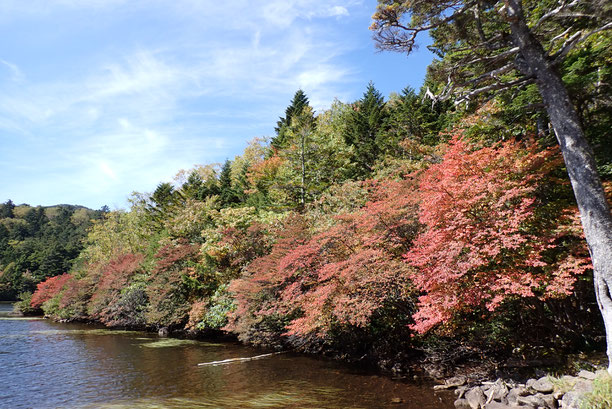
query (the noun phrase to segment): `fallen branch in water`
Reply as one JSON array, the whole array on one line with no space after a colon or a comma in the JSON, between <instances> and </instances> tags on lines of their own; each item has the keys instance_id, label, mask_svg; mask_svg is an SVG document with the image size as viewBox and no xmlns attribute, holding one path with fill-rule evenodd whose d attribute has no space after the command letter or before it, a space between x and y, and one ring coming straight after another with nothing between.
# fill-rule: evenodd
<instances>
[{"instance_id":1,"label":"fallen branch in water","mask_svg":"<svg viewBox=\"0 0 612 409\"><path fill-rule=\"evenodd\" d=\"M203 363L199 363L198 366L214 366L228 364L238 362L252 361L253 360L260 359L268 357L286 352L284 350L280 352L270 353L251 357L239 358L233 358L219 361L215 361Z\"/></svg>"}]
</instances>

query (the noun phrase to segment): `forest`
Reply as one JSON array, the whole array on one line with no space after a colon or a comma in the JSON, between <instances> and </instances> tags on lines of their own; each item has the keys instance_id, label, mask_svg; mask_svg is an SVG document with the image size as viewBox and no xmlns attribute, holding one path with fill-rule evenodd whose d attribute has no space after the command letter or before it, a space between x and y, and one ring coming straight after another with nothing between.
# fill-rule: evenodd
<instances>
[{"instance_id":1,"label":"forest","mask_svg":"<svg viewBox=\"0 0 612 409\"><path fill-rule=\"evenodd\" d=\"M16 205L10 200L0 205L0 300L14 300L21 294L32 293L39 282L70 270L74 261L82 250L84 240L93 220L100 220L108 209L104 208L97 212L83 207L70 205L61 205L44 207L40 206L33 207L26 204Z\"/></svg>"},{"instance_id":2,"label":"forest","mask_svg":"<svg viewBox=\"0 0 612 409\"><path fill-rule=\"evenodd\" d=\"M580 216L583 206L576 198L571 161L557 139L562 137L556 111L524 49L512 46L524 22L549 58L571 102L580 129L594 152L595 172L602 181L608 204L612 196L612 37L599 20L611 15L609 4L592 2L567 2L555 9L556 2L524 1L516 20L505 21L493 2L465 3L480 13L449 12L446 2L379 1L372 28L379 48L411 53L417 33L429 29L436 55L420 90L407 88L385 97L370 82L356 102L333 101L328 109L315 112L304 90L298 90L275 125L273 137L250 140L243 153L222 164L206 164L184 169L149 193L133 193L128 210L90 212L61 205L53 216L41 208L15 208L7 201L0 210L1 291L4 298L20 295L23 311L41 310L55 319L93 321L113 327L168 330L179 334L231 334L251 344L333 355L375 365L392 373L406 370L397 363L418 359L434 372L473 362L497 362L511 356L532 359L586 350L605 350L605 332L594 289L596 279Z\"/></svg>"}]
</instances>

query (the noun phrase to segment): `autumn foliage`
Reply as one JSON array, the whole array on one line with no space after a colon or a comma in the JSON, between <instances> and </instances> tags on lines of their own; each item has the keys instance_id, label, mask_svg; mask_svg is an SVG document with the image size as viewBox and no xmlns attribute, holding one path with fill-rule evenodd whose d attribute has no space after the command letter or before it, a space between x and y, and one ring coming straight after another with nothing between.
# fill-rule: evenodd
<instances>
[{"instance_id":1,"label":"autumn foliage","mask_svg":"<svg viewBox=\"0 0 612 409\"><path fill-rule=\"evenodd\" d=\"M390 303L407 303L412 285L406 279L409 266L401 260L401 255L408 247L417 230L415 213L416 204L409 193L410 182L402 181L369 182L370 200L360 211L337 215L334 226L311 233L305 220L297 215L288 219L269 255L256 259L248 268L249 275L232 283L230 290L236 294L238 307L228 328L241 332L248 331L249 325L257 325L275 317L283 323L286 334L301 336L310 334L323 335L333 328L340 326L366 327L374 313Z\"/></svg>"},{"instance_id":2,"label":"autumn foliage","mask_svg":"<svg viewBox=\"0 0 612 409\"><path fill-rule=\"evenodd\" d=\"M199 255L200 245L181 243L176 245L168 245L159 250L155 256L156 263L151 275L146 291L149 301L149 306L146 316L146 321L159 326L177 326L187 324L191 303L196 300L199 289L199 280L196 261Z\"/></svg>"},{"instance_id":3,"label":"autumn foliage","mask_svg":"<svg viewBox=\"0 0 612 409\"><path fill-rule=\"evenodd\" d=\"M422 333L439 324L450 321L455 314L483 306L493 312L506 299L521 297L547 298L570 295L577 276L583 273L590 265L588 254L580 241L570 239L579 234L579 227L572 221L571 212L547 203L546 194L557 182L550 173L559 166L560 158L556 150L538 151L532 143L526 148L515 142L477 149L457 135L450 143L441 163L433 165L424 174L418 189L421 203L419 220L426 228L405 256L406 261L417 269L409 277L422 294L419 298L419 310L415 315L415 330Z\"/></svg>"},{"instance_id":4,"label":"autumn foliage","mask_svg":"<svg viewBox=\"0 0 612 409\"><path fill-rule=\"evenodd\" d=\"M172 184L164 183L151 195L137 194L130 212L112 212L90 230L87 246L69 275L57 276L40 284L31 303L55 318L93 320L109 326L152 329L166 327L171 331L227 331L247 342L312 350L327 348L369 359L385 355L386 362L397 362L397 354L451 343L481 347L496 344L513 347L523 335L522 326L540 334L561 334L550 344L572 337L593 323L594 300L584 296L590 283L590 264L571 190L557 149L547 149L521 132L490 135L496 129L490 119L499 112L496 103L463 120L461 132L441 131L438 113L429 106L419 105L420 97L408 90L392 103L390 122L380 123L364 144L360 135L346 136L364 129L351 105L335 104L333 110L319 117L317 126L302 134L287 132L285 142L269 148L258 142L220 170L213 164L184 174ZM370 150L368 164L358 158L360 150ZM390 110L380 99L376 110Z\"/></svg>"},{"instance_id":5,"label":"autumn foliage","mask_svg":"<svg viewBox=\"0 0 612 409\"><path fill-rule=\"evenodd\" d=\"M109 326L114 326L123 325L130 320L126 317L133 313L130 308L125 312L125 307L122 296L129 285L132 277L141 270L140 264L143 260L143 256L129 253L117 257L103 267L94 292L89 303L89 312L90 316Z\"/></svg>"},{"instance_id":6,"label":"autumn foliage","mask_svg":"<svg viewBox=\"0 0 612 409\"><path fill-rule=\"evenodd\" d=\"M69 274L66 273L61 275L48 278L48 279L38 284L36 290L32 296L31 303L31 307L36 309L41 308L44 303L58 295L65 285L73 277Z\"/></svg>"}]
</instances>

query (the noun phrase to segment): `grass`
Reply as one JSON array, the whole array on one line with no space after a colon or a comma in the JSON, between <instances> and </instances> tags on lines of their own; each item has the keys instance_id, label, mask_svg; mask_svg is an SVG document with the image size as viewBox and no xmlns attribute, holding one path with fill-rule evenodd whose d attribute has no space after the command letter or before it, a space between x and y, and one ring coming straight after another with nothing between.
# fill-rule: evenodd
<instances>
[{"instance_id":1,"label":"grass","mask_svg":"<svg viewBox=\"0 0 612 409\"><path fill-rule=\"evenodd\" d=\"M581 409L608 409L612 408L612 377L606 373L598 376L593 382L593 388L592 392L585 394L581 401Z\"/></svg>"}]
</instances>

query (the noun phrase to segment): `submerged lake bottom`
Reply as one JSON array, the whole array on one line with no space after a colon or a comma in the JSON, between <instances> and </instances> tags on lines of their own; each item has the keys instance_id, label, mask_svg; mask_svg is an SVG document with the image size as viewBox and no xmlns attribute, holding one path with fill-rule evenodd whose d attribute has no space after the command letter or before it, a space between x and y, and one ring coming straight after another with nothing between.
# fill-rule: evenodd
<instances>
[{"instance_id":1,"label":"submerged lake bottom","mask_svg":"<svg viewBox=\"0 0 612 409\"><path fill-rule=\"evenodd\" d=\"M338 362L286 353L255 360L214 366L198 366L199 363L259 355L266 352L235 343L216 343L160 337L145 332L110 330L89 325L57 323L40 318L11 317L12 305L0 303L0 408L14 409L79 408L145 408L149 409L234 408L357 408L453 409L453 396L449 394L434 394L430 385L420 385L396 381Z\"/></svg>"}]
</instances>

